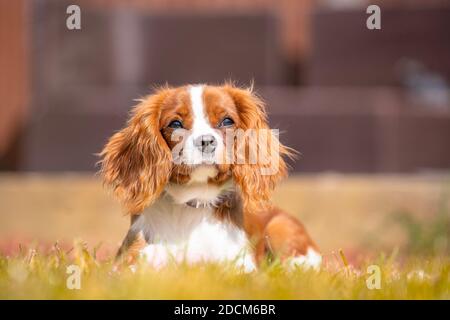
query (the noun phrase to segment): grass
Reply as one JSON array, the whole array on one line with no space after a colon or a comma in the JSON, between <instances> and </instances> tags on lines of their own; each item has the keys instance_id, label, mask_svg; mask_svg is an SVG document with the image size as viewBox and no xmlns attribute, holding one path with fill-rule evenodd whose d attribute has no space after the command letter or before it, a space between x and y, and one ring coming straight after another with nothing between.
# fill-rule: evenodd
<instances>
[{"instance_id":1,"label":"grass","mask_svg":"<svg viewBox=\"0 0 450 320\"><path fill-rule=\"evenodd\" d=\"M450 299L450 210L448 177L410 176L351 176L321 175L293 177L281 185L275 199L284 209L300 217L325 254L323 267L320 271L302 270L287 271L278 263L262 267L259 271L248 274L239 273L228 265L206 264L191 266L171 266L163 270L153 270L141 264L135 273L126 268L119 271L114 270L112 257L128 226L128 220L121 215L120 207L102 189L101 182L89 175L4 175L0 176L0 299L273 299ZM67 267L72 264L81 266L81 290L68 290L67 285ZM369 265L378 265L381 271L381 289L368 290L366 282L371 275L366 272ZM379 254L380 250L390 251L395 247L400 248L391 254ZM78 241L72 244L70 239L83 238L90 246ZM53 239L61 239L61 244L52 246ZM346 251L328 254L340 247ZM28 245L31 239L40 239L36 243ZM103 241L100 248L91 245ZM19 249L18 242L28 244Z\"/></svg>"},{"instance_id":2,"label":"grass","mask_svg":"<svg viewBox=\"0 0 450 320\"><path fill-rule=\"evenodd\" d=\"M57 244L46 253L30 248L22 248L14 257L0 256L0 299L7 299L450 299L450 259L446 256L425 258L419 257L398 258L396 251L388 257L382 255L373 260L367 259L356 267L348 264L344 252L325 258L324 266L319 271L299 269L288 271L279 263L262 267L259 271L247 274L238 271L225 264L201 264L194 266L170 266L162 270L154 270L142 264L133 272L128 268L116 270L111 259L97 259L96 248L89 250L82 242L77 242L69 252L61 249ZM72 290L67 288L67 267L70 263L81 267L81 288ZM379 265L381 272L381 289L368 289L366 282L371 275L366 272L368 265Z\"/></svg>"},{"instance_id":3,"label":"grass","mask_svg":"<svg viewBox=\"0 0 450 320\"><path fill-rule=\"evenodd\" d=\"M425 222L412 215L408 211L404 211L395 212L391 215L389 220L401 226L407 236L406 246L404 246L404 250L411 254L422 254L427 252L437 255L445 254L450 252L450 211L448 207L449 192L447 189L445 194L441 196L437 210L437 212L430 217Z\"/></svg>"}]
</instances>

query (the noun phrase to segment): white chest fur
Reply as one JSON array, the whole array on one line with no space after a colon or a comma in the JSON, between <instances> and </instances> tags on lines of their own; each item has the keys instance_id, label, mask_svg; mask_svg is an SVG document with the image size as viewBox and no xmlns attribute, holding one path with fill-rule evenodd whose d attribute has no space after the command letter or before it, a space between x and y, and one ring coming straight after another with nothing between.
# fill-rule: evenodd
<instances>
[{"instance_id":1,"label":"white chest fur","mask_svg":"<svg viewBox=\"0 0 450 320\"><path fill-rule=\"evenodd\" d=\"M149 244L141 252L152 266L159 268L171 261L192 263L203 262L233 262L236 266L241 267L246 271L252 271L255 267L253 259L248 248L248 241L245 232L230 222L220 220L215 217L213 208L194 208L181 204L177 204L168 196L163 196L142 214L133 224L132 229L142 230L148 238Z\"/></svg>"}]
</instances>

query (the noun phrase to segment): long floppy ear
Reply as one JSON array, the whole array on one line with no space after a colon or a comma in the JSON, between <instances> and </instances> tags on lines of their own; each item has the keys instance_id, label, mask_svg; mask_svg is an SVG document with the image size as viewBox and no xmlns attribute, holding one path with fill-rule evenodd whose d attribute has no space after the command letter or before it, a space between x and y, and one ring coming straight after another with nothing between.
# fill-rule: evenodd
<instances>
[{"instance_id":1,"label":"long floppy ear","mask_svg":"<svg viewBox=\"0 0 450 320\"><path fill-rule=\"evenodd\" d=\"M155 94L146 98L134 108L126 127L112 136L100 154L101 158L101 175L103 176L104 184L112 188L114 192L126 209L127 213L138 214L155 200L161 193L170 176L172 166L170 150L159 130L160 106L169 89L163 89Z\"/></svg>"},{"instance_id":2,"label":"long floppy ear","mask_svg":"<svg viewBox=\"0 0 450 320\"><path fill-rule=\"evenodd\" d=\"M270 205L270 197L278 181L287 175L287 167L282 155L292 156L292 151L280 143L276 134L269 129L264 103L254 94L251 89L245 89L237 88L231 85L225 85L224 88L232 98L238 110L240 121L239 127L245 131L251 130L259 137L250 144L250 140L246 141L245 159L244 163L234 163L232 169L235 183L240 187L244 204L246 210L255 211L259 211L265 209L266 205ZM256 163L249 161L250 155L255 153L259 154ZM259 156L264 155L263 159Z\"/></svg>"}]
</instances>

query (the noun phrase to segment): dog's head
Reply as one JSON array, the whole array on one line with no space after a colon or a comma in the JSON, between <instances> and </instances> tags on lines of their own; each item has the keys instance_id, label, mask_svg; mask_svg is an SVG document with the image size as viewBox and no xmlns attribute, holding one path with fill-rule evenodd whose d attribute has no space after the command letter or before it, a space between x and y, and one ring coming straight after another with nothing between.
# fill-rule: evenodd
<instances>
[{"instance_id":1,"label":"dog's head","mask_svg":"<svg viewBox=\"0 0 450 320\"><path fill-rule=\"evenodd\" d=\"M101 153L101 171L105 184L111 186L117 196L123 203L129 213L136 214L152 203L169 186L178 186L202 183L218 186L232 181L239 191L246 206L266 202L277 181L286 174L286 165L282 157L290 152L279 143L277 134L270 130L268 126L264 104L250 89L242 89L229 84L221 86L194 85L175 88L163 88L142 100L134 109L126 127L112 136Z\"/></svg>"}]
</instances>

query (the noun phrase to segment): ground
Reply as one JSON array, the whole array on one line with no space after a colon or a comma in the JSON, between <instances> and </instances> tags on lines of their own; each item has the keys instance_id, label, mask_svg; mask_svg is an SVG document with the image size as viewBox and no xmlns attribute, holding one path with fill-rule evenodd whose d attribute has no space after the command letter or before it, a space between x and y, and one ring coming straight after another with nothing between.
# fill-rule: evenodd
<instances>
[{"instance_id":1,"label":"ground","mask_svg":"<svg viewBox=\"0 0 450 320\"><path fill-rule=\"evenodd\" d=\"M142 265L137 267L134 271L127 268L116 270L111 260L100 261L79 242L68 255L56 246L46 255L30 250L25 250L15 258L0 257L0 299L28 298L33 299L229 299L450 299L450 262L448 258L410 258L400 261L395 254L388 257L379 257L372 261L366 261L356 268L345 264L345 256L337 255L333 261L327 261L321 270L287 270L277 263L262 268L258 271L246 274L234 269L228 265L201 264L196 266L172 266L162 270L155 270ZM81 266L79 283L72 277L77 274L68 267L72 263ZM375 272L368 265L379 266L380 279L374 278Z\"/></svg>"},{"instance_id":2,"label":"ground","mask_svg":"<svg viewBox=\"0 0 450 320\"><path fill-rule=\"evenodd\" d=\"M229 265L202 264L194 266L172 266L163 270L155 270L141 264L133 271L126 267L117 268L113 264L114 254L128 226L128 217L121 214L120 207L102 187L98 177L87 174L29 175L4 174L0 176L0 299L28 298L41 299L141 298L146 299L403 299L450 299L450 231L449 196L450 184L448 175L347 176L330 174L293 177L281 185L274 197L276 203L302 220L322 250L325 262L320 270L287 269L277 262L261 267L258 271L246 274L234 269ZM80 272L79 284L73 276Z\"/></svg>"}]
</instances>

